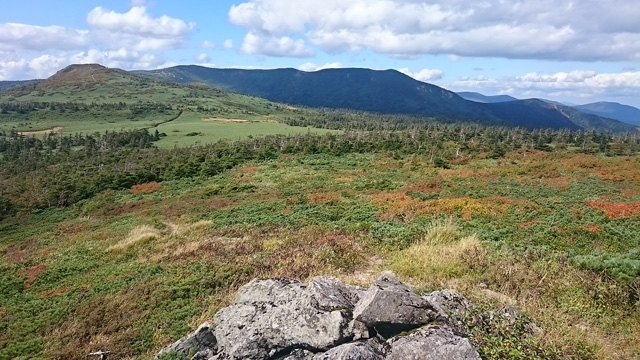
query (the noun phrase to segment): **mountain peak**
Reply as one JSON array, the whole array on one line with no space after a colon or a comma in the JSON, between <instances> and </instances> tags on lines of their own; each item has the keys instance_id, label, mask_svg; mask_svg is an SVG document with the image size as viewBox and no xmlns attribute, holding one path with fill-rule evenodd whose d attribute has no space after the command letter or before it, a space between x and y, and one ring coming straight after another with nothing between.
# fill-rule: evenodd
<instances>
[{"instance_id":1,"label":"mountain peak","mask_svg":"<svg viewBox=\"0 0 640 360\"><path fill-rule=\"evenodd\" d=\"M55 74L43 82L39 84L39 87L46 87L71 85L75 86L80 85L89 85L105 81L116 76L126 76L127 73L118 69L111 69L98 64L72 64L59 71Z\"/></svg>"}]
</instances>

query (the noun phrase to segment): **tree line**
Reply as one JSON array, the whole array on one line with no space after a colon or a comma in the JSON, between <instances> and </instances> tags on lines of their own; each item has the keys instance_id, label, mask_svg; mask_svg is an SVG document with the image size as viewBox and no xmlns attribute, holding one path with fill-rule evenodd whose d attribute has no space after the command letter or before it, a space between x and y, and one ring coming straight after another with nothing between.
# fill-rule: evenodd
<instances>
[{"instance_id":1,"label":"tree line","mask_svg":"<svg viewBox=\"0 0 640 360\"><path fill-rule=\"evenodd\" d=\"M636 155L640 149L640 137L633 135L615 135L592 132L574 132L563 130L530 130L472 125L428 123L403 130L348 130L341 134L312 135L282 135L236 141L220 141L212 144L187 148L159 149L152 144L163 135L141 130L69 135L50 134L40 138L23 136L13 133L0 138L0 217L9 215L15 212L54 207L65 207L109 189L126 189L136 184L203 176L215 176L246 161L275 159L282 154L326 154L338 156L350 153L384 152L396 156L415 154L425 155L434 166L448 167L451 160L483 154L497 159L510 151L522 149L535 149L543 151L557 151L569 148L573 151L611 155Z\"/></svg>"}]
</instances>

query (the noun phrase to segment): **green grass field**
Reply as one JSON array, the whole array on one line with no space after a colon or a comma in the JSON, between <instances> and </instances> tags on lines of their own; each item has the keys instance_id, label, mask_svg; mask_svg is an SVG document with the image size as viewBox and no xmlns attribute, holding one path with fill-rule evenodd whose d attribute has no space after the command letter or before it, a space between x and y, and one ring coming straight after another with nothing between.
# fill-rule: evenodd
<instances>
[{"instance_id":1,"label":"green grass field","mask_svg":"<svg viewBox=\"0 0 640 360\"><path fill-rule=\"evenodd\" d=\"M234 139L277 134L326 133L331 131L320 129L289 126L278 122L287 117L297 117L314 111L296 109L288 106L272 103L263 99L225 92L201 86L182 86L158 82L109 70L91 71L81 68L72 71L75 76L57 75L38 86L0 94L0 103L50 103L54 105L31 111L7 111L0 114L0 131L35 132L55 129L62 134L88 133L148 128L153 132L157 129L169 135L157 144L161 147L168 148L210 143L223 139ZM63 109L55 104L84 104L87 109L75 110ZM114 110L101 104L127 104L125 108ZM246 122L228 121L203 121L211 118L247 120ZM144 105L144 110L134 112L130 106ZM154 109L154 104L160 104L169 108ZM181 113L178 119L156 127L157 125L176 118Z\"/></svg>"}]
</instances>

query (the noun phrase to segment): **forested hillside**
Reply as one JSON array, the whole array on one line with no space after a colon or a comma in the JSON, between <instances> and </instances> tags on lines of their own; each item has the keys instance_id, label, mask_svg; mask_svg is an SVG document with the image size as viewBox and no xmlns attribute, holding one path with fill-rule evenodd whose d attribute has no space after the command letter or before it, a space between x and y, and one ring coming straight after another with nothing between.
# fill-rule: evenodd
<instances>
[{"instance_id":1,"label":"forested hillside","mask_svg":"<svg viewBox=\"0 0 640 360\"><path fill-rule=\"evenodd\" d=\"M484 104L466 100L453 92L434 85L416 80L395 70L379 70L346 68L340 69L327 69L314 72L307 72L291 69L255 70L209 68L198 66L178 66L170 68L148 71L140 71L135 73L151 78L182 84L206 84L213 87L264 98L272 101L295 105L373 112L381 114L398 114L436 118L440 121L470 122L488 125L503 125L530 128L574 129L620 132L636 132L635 127L615 120L577 112L573 109L559 105L552 107L544 101L526 100L510 102L506 105L492 101Z\"/></svg>"}]
</instances>

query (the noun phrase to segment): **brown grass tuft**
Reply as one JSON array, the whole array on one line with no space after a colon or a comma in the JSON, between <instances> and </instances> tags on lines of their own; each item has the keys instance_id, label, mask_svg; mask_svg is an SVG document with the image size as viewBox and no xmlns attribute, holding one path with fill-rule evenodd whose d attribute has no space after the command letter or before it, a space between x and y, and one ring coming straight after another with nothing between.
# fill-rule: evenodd
<instances>
[{"instance_id":1,"label":"brown grass tuft","mask_svg":"<svg viewBox=\"0 0 640 360\"><path fill-rule=\"evenodd\" d=\"M160 237L160 232L156 229L151 226L147 225L141 225L131 230L127 237L116 244L111 246L106 250L116 252L125 251L137 244L144 243L151 241Z\"/></svg>"}]
</instances>

